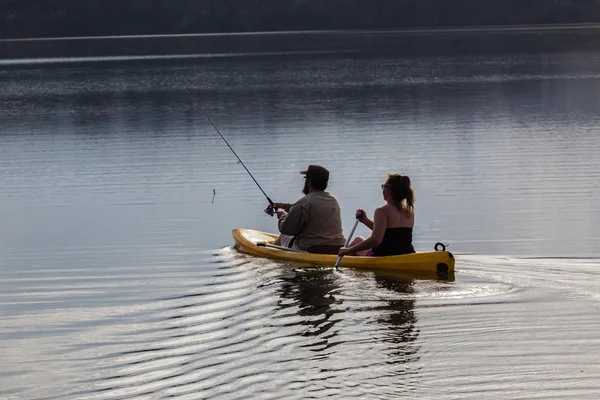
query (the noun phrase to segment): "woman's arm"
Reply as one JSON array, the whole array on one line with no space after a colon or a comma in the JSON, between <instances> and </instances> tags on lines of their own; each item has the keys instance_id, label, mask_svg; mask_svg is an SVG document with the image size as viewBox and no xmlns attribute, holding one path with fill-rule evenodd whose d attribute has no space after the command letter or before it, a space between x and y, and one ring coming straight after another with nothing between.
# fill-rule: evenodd
<instances>
[{"instance_id":1,"label":"woman's arm","mask_svg":"<svg viewBox=\"0 0 600 400\"><path fill-rule=\"evenodd\" d=\"M371 230L373 230L373 221L370 220L367 215L365 211L361 209L357 209L356 216L359 220L362 223L366 226Z\"/></svg>"},{"instance_id":2,"label":"woman's arm","mask_svg":"<svg viewBox=\"0 0 600 400\"><path fill-rule=\"evenodd\" d=\"M374 215L374 221L368 220L371 225L372 233L370 237L363 241L347 249L352 253L370 249L378 245L382 242L387 226L387 215L385 211L381 206L375 210ZM364 224L369 227L367 223Z\"/></svg>"}]
</instances>

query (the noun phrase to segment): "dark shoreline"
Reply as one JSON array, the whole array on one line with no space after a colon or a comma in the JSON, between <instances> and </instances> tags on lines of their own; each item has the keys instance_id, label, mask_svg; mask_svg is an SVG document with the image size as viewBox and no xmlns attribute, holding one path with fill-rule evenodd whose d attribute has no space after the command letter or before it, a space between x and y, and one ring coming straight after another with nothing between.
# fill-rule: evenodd
<instances>
[{"instance_id":1,"label":"dark shoreline","mask_svg":"<svg viewBox=\"0 0 600 400\"><path fill-rule=\"evenodd\" d=\"M472 54L514 52L582 51L600 48L600 24L566 24L560 25L498 26L419 29L352 31L318 31L206 34L117 36L25 39L0 39L0 60L114 57L145 57L211 55L237 55L299 53L322 53L343 52L363 54L396 54L410 56L439 56L457 54Z\"/></svg>"},{"instance_id":2,"label":"dark shoreline","mask_svg":"<svg viewBox=\"0 0 600 400\"><path fill-rule=\"evenodd\" d=\"M437 34L448 33L452 34L461 33L520 33L529 32L544 33L573 30L600 30L600 24L594 23L586 24L518 25L472 26L418 28L394 29L366 30L322 30L288 31L242 32L216 33L163 34L151 35L96 36L66 37L44 37L36 38L32 37L0 39L0 43L5 42L24 42L94 40L121 39L142 39L165 38L184 38L189 37L200 38L236 36L300 36L317 34L324 36L344 35L353 34L360 35L407 34Z\"/></svg>"}]
</instances>

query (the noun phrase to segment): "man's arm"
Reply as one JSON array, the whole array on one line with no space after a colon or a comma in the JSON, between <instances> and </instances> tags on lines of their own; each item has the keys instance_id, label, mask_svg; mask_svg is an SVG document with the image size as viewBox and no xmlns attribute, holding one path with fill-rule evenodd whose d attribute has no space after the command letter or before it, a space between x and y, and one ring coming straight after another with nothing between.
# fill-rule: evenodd
<instances>
[{"instance_id":1,"label":"man's arm","mask_svg":"<svg viewBox=\"0 0 600 400\"><path fill-rule=\"evenodd\" d=\"M302 230L306 224L308 220L308 211L301 202L299 202L291 206L288 213L278 213L279 218L278 225L280 233L294 236L299 234Z\"/></svg>"},{"instance_id":2,"label":"man's arm","mask_svg":"<svg viewBox=\"0 0 600 400\"><path fill-rule=\"evenodd\" d=\"M281 209L289 213L292 205L293 204L280 202L275 202L274 204L277 209Z\"/></svg>"}]
</instances>

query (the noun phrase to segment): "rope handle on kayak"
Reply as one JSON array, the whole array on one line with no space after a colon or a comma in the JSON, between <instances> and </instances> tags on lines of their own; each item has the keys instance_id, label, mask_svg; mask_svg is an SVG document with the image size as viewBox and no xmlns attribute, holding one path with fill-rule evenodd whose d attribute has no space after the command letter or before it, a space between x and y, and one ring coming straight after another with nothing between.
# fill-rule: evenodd
<instances>
[{"instance_id":1,"label":"rope handle on kayak","mask_svg":"<svg viewBox=\"0 0 600 400\"><path fill-rule=\"evenodd\" d=\"M450 246L448 245L450 244L444 244L440 242L437 242L434 247L435 251L442 251L446 251L446 247ZM441 250L439 248L437 247L441 247Z\"/></svg>"}]
</instances>

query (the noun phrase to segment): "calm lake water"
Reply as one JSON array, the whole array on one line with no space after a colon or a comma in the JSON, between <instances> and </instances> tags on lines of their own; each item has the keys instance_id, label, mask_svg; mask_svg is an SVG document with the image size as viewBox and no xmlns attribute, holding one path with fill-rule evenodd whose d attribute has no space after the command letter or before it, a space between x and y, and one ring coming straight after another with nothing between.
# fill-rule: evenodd
<instances>
[{"instance_id":1,"label":"calm lake water","mask_svg":"<svg viewBox=\"0 0 600 400\"><path fill-rule=\"evenodd\" d=\"M555 52L442 55L362 54L283 55L169 59L2 61L0 77L0 399L137 399L358 398L531 399L598 398L600 391L600 156L600 51L564 50ZM303 181L299 171L314 162L331 169L330 191L340 200L347 234L358 206L371 212L382 203L380 185L389 171L411 175L417 195L415 248L430 251L437 240L448 244L457 257L456 274L446 280L404 274L307 268L243 255L232 249L231 229L239 226L274 232L277 221L263 213L267 200L201 113L206 111L270 197L278 202L298 199Z\"/></svg>"}]
</instances>

